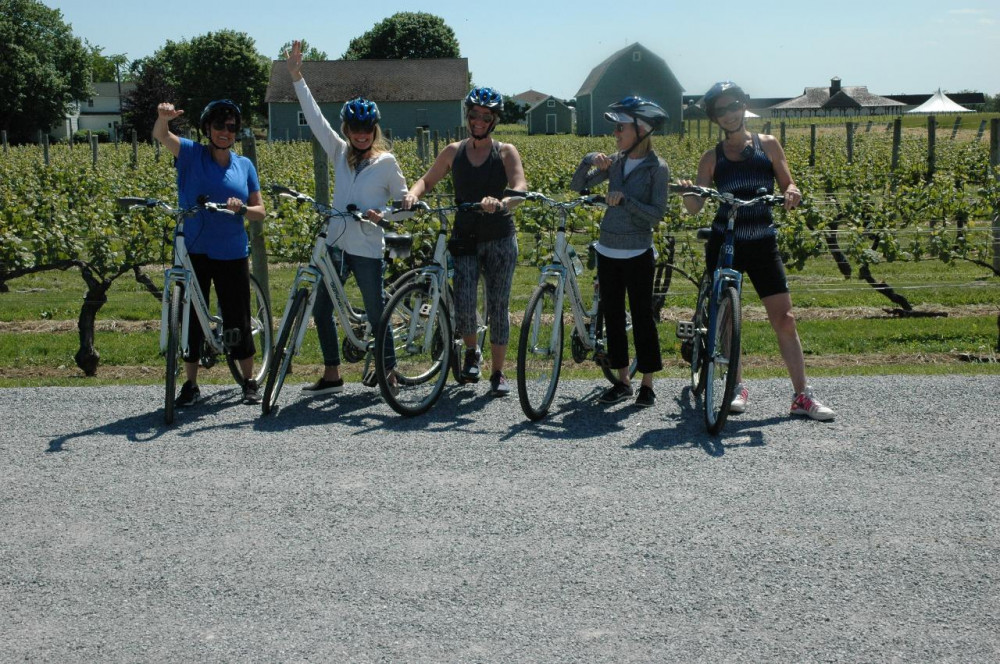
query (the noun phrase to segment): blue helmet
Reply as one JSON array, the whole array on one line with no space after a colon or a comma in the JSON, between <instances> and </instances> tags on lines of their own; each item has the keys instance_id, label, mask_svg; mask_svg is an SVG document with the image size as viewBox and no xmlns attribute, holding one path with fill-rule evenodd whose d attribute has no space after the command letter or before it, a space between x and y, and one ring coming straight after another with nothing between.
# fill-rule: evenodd
<instances>
[{"instance_id":1,"label":"blue helmet","mask_svg":"<svg viewBox=\"0 0 1000 664\"><path fill-rule=\"evenodd\" d=\"M749 100L749 95L738 85L731 81L722 81L713 85L710 89L703 97L701 102L707 115L710 120L716 120L715 105L718 99L723 96L728 96L745 105Z\"/></svg>"},{"instance_id":2,"label":"blue helmet","mask_svg":"<svg viewBox=\"0 0 1000 664\"><path fill-rule=\"evenodd\" d=\"M208 135L207 126L209 123L217 119L224 119L230 116L234 117L238 133L241 128L241 110L239 105L230 99L220 99L212 101L206 105L201 114L199 124L203 134Z\"/></svg>"},{"instance_id":3,"label":"blue helmet","mask_svg":"<svg viewBox=\"0 0 1000 664\"><path fill-rule=\"evenodd\" d=\"M468 94L465 99L465 106L468 108L475 106L480 106L497 113L503 110L503 99L500 93L489 87L474 87Z\"/></svg>"},{"instance_id":4,"label":"blue helmet","mask_svg":"<svg viewBox=\"0 0 1000 664\"><path fill-rule=\"evenodd\" d=\"M342 121L350 126L360 126L368 128L372 127L378 123L380 119L380 113L376 103L361 97L357 97L346 102L342 108L340 115Z\"/></svg>"},{"instance_id":5,"label":"blue helmet","mask_svg":"<svg viewBox=\"0 0 1000 664\"><path fill-rule=\"evenodd\" d=\"M641 120L650 126L654 131L662 127L669 118L668 113L656 103L639 96L628 96L618 102L612 103L605 114L607 120L617 123L636 123Z\"/></svg>"}]
</instances>

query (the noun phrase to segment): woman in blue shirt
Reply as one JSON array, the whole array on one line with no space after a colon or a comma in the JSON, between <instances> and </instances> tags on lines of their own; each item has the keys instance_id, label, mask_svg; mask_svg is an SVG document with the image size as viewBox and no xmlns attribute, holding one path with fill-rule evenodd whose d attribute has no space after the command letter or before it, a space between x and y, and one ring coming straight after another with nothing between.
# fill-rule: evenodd
<instances>
[{"instance_id":1,"label":"woman in blue shirt","mask_svg":"<svg viewBox=\"0 0 1000 664\"><path fill-rule=\"evenodd\" d=\"M185 222L185 241L197 278L207 303L214 281L228 338L239 338L233 346L233 357L237 360L244 376L243 401L250 404L260 403L259 387L253 377L253 358L255 351L251 328L248 241L243 219L262 221L266 216L256 170L250 160L235 153L233 147L241 127L241 110L236 103L226 99L209 102L200 116L199 127L208 140L208 146L179 137L169 130L169 122L181 116L184 112L165 102L158 105L153 136L175 156L179 205L183 208L193 207L201 197L225 206L239 216L231 217L204 211ZM190 352L185 358L186 380L175 403L177 407L193 405L200 397L197 378L203 335L200 325L192 325L189 332Z\"/></svg>"}]
</instances>

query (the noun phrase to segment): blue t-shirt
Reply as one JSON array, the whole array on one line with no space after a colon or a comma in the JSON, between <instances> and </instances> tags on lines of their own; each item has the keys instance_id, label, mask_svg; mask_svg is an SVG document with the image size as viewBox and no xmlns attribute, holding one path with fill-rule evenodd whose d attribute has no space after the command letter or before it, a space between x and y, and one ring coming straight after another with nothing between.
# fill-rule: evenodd
<instances>
[{"instance_id":1,"label":"blue t-shirt","mask_svg":"<svg viewBox=\"0 0 1000 664\"><path fill-rule=\"evenodd\" d=\"M224 205L230 197L237 197L245 203L251 194L260 191L258 176L251 160L232 152L228 168L223 168L215 162L208 147L181 137L181 146L176 162L179 205L185 209L196 205L199 197L205 195L208 201ZM226 260L245 258L248 254L248 238L242 217L203 211L185 221L185 241L189 253L204 254L213 259Z\"/></svg>"}]
</instances>

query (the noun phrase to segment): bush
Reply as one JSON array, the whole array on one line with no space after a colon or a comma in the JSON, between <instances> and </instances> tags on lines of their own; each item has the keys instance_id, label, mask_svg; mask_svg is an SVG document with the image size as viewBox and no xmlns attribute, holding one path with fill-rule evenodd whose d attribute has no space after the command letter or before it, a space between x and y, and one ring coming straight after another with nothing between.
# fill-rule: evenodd
<instances>
[{"instance_id":1,"label":"bush","mask_svg":"<svg viewBox=\"0 0 1000 664\"><path fill-rule=\"evenodd\" d=\"M74 133L73 138L74 143L83 144L87 144L89 139L88 135L91 134L96 135L99 143L106 143L110 141L110 133L106 130L103 129L99 130L79 130Z\"/></svg>"}]
</instances>

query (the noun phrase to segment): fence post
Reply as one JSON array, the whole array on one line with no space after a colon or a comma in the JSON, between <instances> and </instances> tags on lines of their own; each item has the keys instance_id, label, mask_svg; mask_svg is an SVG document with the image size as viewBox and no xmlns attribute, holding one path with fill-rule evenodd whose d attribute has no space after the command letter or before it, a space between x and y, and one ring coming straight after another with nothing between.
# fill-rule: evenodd
<instances>
[{"instance_id":1,"label":"fence post","mask_svg":"<svg viewBox=\"0 0 1000 664\"><path fill-rule=\"evenodd\" d=\"M936 117L932 115L928 117L928 144L927 167L927 174L926 179L928 183L932 180L935 170L936 136Z\"/></svg>"},{"instance_id":2,"label":"fence post","mask_svg":"<svg viewBox=\"0 0 1000 664\"><path fill-rule=\"evenodd\" d=\"M40 137L42 141L44 160L46 166L50 165L50 147L49 138L47 134L40 132Z\"/></svg>"},{"instance_id":3,"label":"fence post","mask_svg":"<svg viewBox=\"0 0 1000 664\"><path fill-rule=\"evenodd\" d=\"M92 154L92 168L96 170L98 163L98 138L96 134L91 134L89 142L90 142Z\"/></svg>"},{"instance_id":4,"label":"fence post","mask_svg":"<svg viewBox=\"0 0 1000 664\"><path fill-rule=\"evenodd\" d=\"M328 206L330 203L330 183L328 157L316 138L311 137L314 166L315 200L320 203Z\"/></svg>"},{"instance_id":5,"label":"fence post","mask_svg":"<svg viewBox=\"0 0 1000 664\"><path fill-rule=\"evenodd\" d=\"M956 137L962 123L962 118L960 115L955 118L955 121L950 139L954 141Z\"/></svg>"},{"instance_id":6,"label":"fence post","mask_svg":"<svg viewBox=\"0 0 1000 664\"><path fill-rule=\"evenodd\" d=\"M137 132L134 128L132 131L132 149L131 166L133 170L138 169L138 137Z\"/></svg>"},{"instance_id":7,"label":"fence post","mask_svg":"<svg viewBox=\"0 0 1000 664\"><path fill-rule=\"evenodd\" d=\"M423 164L426 165L427 161L426 147L425 134L422 126L415 127L415 133L417 154Z\"/></svg>"},{"instance_id":8,"label":"fence post","mask_svg":"<svg viewBox=\"0 0 1000 664\"><path fill-rule=\"evenodd\" d=\"M255 221L249 220L248 225L252 273L261 286L269 306L271 302L268 273L268 261L264 233L264 220ZM241 149L243 156L249 159L258 173L260 172L257 158L255 137L251 134L241 139Z\"/></svg>"},{"instance_id":9,"label":"fence post","mask_svg":"<svg viewBox=\"0 0 1000 664\"><path fill-rule=\"evenodd\" d=\"M893 131L892 148L891 167L891 171L895 171L898 167L901 145L901 118L897 118L892 122Z\"/></svg>"},{"instance_id":10,"label":"fence post","mask_svg":"<svg viewBox=\"0 0 1000 664\"><path fill-rule=\"evenodd\" d=\"M6 156L8 149L8 139L6 130L0 131L0 136L2 136L3 151Z\"/></svg>"},{"instance_id":11,"label":"fence post","mask_svg":"<svg viewBox=\"0 0 1000 664\"><path fill-rule=\"evenodd\" d=\"M160 159L161 145L158 141L154 140L155 160L158 163Z\"/></svg>"},{"instance_id":12,"label":"fence post","mask_svg":"<svg viewBox=\"0 0 1000 664\"><path fill-rule=\"evenodd\" d=\"M786 122L782 121L779 126L780 128L780 143L784 149L786 143Z\"/></svg>"},{"instance_id":13,"label":"fence post","mask_svg":"<svg viewBox=\"0 0 1000 664\"><path fill-rule=\"evenodd\" d=\"M845 122L846 138L847 163L852 165L853 161L854 135L854 128L855 126L853 122Z\"/></svg>"},{"instance_id":14,"label":"fence post","mask_svg":"<svg viewBox=\"0 0 1000 664\"><path fill-rule=\"evenodd\" d=\"M984 135L987 125L988 121L986 119L982 119L980 124L976 138L976 142L980 141Z\"/></svg>"},{"instance_id":15,"label":"fence post","mask_svg":"<svg viewBox=\"0 0 1000 664\"><path fill-rule=\"evenodd\" d=\"M810 146L809 167L815 167L816 144L816 140L817 128L816 124L810 124Z\"/></svg>"},{"instance_id":16,"label":"fence post","mask_svg":"<svg viewBox=\"0 0 1000 664\"><path fill-rule=\"evenodd\" d=\"M994 118L990 120L990 155L991 177L995 175L1000 180L1000 174L997 170L1000 165L1000 118ZM993 266L994 270L1000 271L1000 209L994 210L993 229L992 227L993 239Z\"/></svg>"},{"instance_id":17,"label":"fence post","mask_svg":"<svg viewBox=\"0 0 1000 664\"><path fill-rule=\"evenodd\" d=\"M700 140L701 136L701 120L700 118L696 120L696 137L699 141Z\"/></svg>"},{"instance_id":18,"label":"fence post","mask_svg":"<svg viewBox=\"0 0 1000 664\"><path fill-rule=\"evenodd\" d=\"M433 132L433 152L435 159L439 153L439 132L436 128Z\"/></svg>"}]
</instances>

